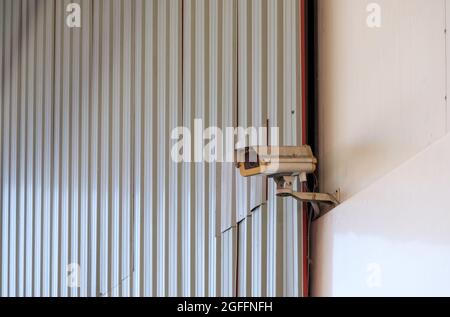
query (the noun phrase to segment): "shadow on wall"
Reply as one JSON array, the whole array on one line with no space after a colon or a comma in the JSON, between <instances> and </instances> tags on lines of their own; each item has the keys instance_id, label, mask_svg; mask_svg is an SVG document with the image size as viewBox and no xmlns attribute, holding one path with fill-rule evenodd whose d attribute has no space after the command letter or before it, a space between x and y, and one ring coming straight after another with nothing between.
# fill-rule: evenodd
<instances>
[{"instance_id":1,"label":"shadow on wall","mask_svg":"<svg viewBox=\"0 0 450 317\"><path fill-rule=\"evenodd\" d=\"M450 190L450 170L447 165L450 160L450 134L363 191L353 197L314 223L313 274L313 294L319 296L340 296L355 295L360 296L429 295L446 296L450 295L450 272L448 268L450 264L450 217L447 197Z\"/></svg>"}]
</instances>

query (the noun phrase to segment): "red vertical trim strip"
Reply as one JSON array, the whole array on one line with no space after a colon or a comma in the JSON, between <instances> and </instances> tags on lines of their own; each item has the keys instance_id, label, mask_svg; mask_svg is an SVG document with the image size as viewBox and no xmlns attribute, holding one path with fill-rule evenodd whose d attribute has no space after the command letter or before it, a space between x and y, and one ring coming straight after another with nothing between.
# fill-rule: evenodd
<instances>
[{"instance_id":1,"label":"red vertical trim strip","mask_svg":"<svg viewBox=\"0 0 450 317\"><path fill-rule=\"evenodd\" d=\"M299 0L300 2L299 8L300 8L299 16L300 40L300 56L301 60L300 63L301 85L300 89L301 93L302 111L301 120L302 124L301 133L302 145L307 144L307 124L308 120L307 115L307 73L306 38L306 7L305 0ZM309 233L308 230L308 221L307 204L303 204L302 220L302 233L303 257L303 293L304 297L309 297L309 287L308 242Z\"/></svg>"}]
</instances>

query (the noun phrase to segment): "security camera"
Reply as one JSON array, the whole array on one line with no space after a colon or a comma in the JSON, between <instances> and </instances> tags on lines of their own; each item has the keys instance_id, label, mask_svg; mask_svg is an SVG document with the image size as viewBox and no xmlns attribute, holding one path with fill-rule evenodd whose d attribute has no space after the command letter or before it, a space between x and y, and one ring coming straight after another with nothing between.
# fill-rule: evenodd
<instances>
[{"instance_id":1,"label":"security camera","mask_svg":"<svg viewBox=\"0 0 450 317\"><path fill-rule=\"evenodd\" d=\"M303 146L285 146L281 147L269 146L252 146L236 150L235 155L236 166L240 171L241 176L246 177L250 177L258 175L263 175L274 179L277 185L277 196L282 197L292 197L303 202L308 202L312 204L316 213L320 213L318 203L323 203L334 206L340 204L334 195L322 193L316 193L298 192L294 191L294 184L297 176L301 182L306 182L306 175L316 172L317 160L314 156L310 146L306 145Z\"/></svg>"},{"instance_id":2,"label":"security camera","mask_svg":"<svg viewBox=\"0 0 450 317\"><path fill-rule=\"evenodd\" d=\"M316 169L317 160L313 155L310 146L301 146L297 147L291 146L279 147L257 146L247 147L236 151L236 162L242 176L247 177L258 175L264 175L269 177L273 177L279 175L296 175L313 173Z\"/></svg>"}]
</instances>

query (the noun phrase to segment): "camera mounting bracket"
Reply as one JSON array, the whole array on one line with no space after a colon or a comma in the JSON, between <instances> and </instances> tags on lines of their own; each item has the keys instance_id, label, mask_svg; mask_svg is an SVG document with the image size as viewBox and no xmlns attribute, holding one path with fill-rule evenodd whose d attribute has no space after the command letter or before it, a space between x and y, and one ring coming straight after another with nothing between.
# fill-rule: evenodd
<instances>
[{"instance_id":1,"label":"camera mounting bracket","mask_svg":"<svg viewBox=\"0 0 450 317\"><path fill-rule=\"evenodd\" d=\"M291 197L301 202L311 203L315 212L316 216L320 215L319 203L330 205L333 207L340 205L338 199L333 195L325 193L296 192L293 189L295 178L298 176L291 176L293 175L286 176L278 175L273 178L277 185L277 196L282 197Z\"/></svg>"}]
</instances>

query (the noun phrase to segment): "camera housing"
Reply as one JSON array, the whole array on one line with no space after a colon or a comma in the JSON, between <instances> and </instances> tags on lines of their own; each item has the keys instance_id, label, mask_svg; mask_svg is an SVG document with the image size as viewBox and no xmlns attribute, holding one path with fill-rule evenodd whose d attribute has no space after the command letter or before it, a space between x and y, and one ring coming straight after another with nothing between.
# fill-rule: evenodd
<instances>
[{"instance_id":1,"label":"camera housing","mask_svg":"<svg viewBox=\"0 0 450 317\"><path fill-rule=\"evenodd\" d=\"M307 145L303 146L286 146L282 147L266 146L253 146L236 150L236 164L240 171L241 176L248 177L259 175L264 175L269 177L273 177L283 175L289 175L294 176L302 174L308 174L313 173L316 169L317 161L312 152L310 146Z\"/></svg>"}]
</instances>

